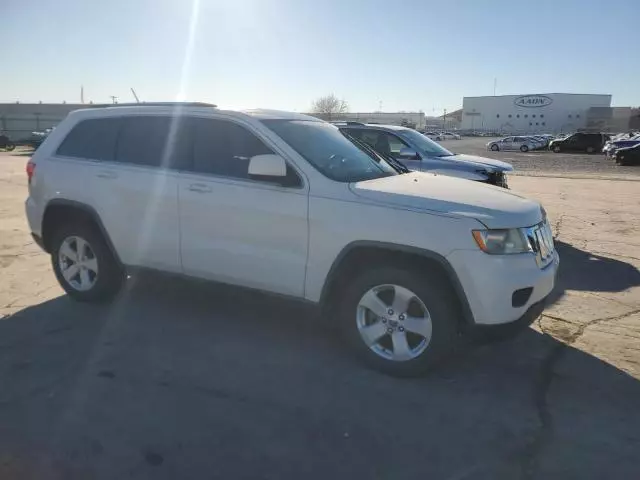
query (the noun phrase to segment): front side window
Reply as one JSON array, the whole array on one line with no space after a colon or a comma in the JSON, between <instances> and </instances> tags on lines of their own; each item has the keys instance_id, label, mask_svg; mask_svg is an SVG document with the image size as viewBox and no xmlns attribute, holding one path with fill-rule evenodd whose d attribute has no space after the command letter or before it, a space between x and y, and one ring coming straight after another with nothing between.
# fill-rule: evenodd
<instances>
[{"instance_id":1,"label":"front side window","mask_svg":"<svg viewBox=\"0 0 640 480\"><path fill-rule=\"evenodd\" d=\"M428 157L442 157L453 156L454 154L436 142L414 130L408 129L398 131L398 134L412 145L416 147L419 152L423 153Z\"/></svg>"},{"instance_id":2,"label":"front side window","mask_svg":"<svg viewBox=\"0 0 640 480\"><path fill-rule=\"evenodd\" d=\"M193 170L196 172L244 179L248 179L248 169L250 158L257 155L275 153L251 132L239 125L225 120L198 118L192 118L194 140L193 145Z\"/></svg>"},{"instance_id":3,"label":"front side window","mask_svg":"<svg viewBox=\"0 0 640 480\"><path fill-rule=\"evenodd\" d=\"M303 120L264 119L262 123L281 138L316 169L329 178L341 182L352 182L384 177L398 174L395 170L386 163L378 162L351 142L334 126L324 122Z\"/></svg>"},{"instance_id":4,"label":"front side window","mask_svg":"<svg viewBox=\"0 0 640 480\"><path fill-rule=\"evenodd\" d=\"M390 155L394 157L398 157L401 149L408 146L407 143L396 136L387 132L379 130L353 129L345 129L349 134L362 141L378 152L384 155Z\"/></svg>"},{"instance_id":5,"label":"front side window","mask_svg":"<svg viewBox=\"0 0 640 480\"><path fill-rule=\"evenodd\" d=\"M388 133L384 134L383 132L383 136L387 138L390 153L395 157L398 157L402 148L408 147L407 143L402 140L395 135Z\"/></svg>"},{"instance_id":6,"label":"front side window","mask_svg":"<svg viewBox=\"0 0 640 480\"><path fill-rule=\"evenodd\" d=\"M70 132L57 150L57 155L95 160L110 161L114 159L117 137L121 122L121 118L104 118L100 119L90 119L79 122Z\"/></svg>"}]
</instances>

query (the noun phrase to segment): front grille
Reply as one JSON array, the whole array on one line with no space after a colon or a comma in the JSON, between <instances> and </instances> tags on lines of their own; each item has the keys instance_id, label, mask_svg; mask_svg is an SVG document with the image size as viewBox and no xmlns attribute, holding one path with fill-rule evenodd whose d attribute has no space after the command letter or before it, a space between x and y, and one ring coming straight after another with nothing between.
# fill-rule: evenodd
<instances>
[{"instance_id":1,"label":"front grille","mask_svg":"<svg viewBox=\"0 0 640 480\"><path fill-rule=\"evenodd\" d=\"M485 174L489 177L485 182L492 185L500 186L498 187L508 188L506 176L503 172L499 171L497 172L488 172Z\"/></svg>"},{"instance_id":2,"label":"front grille","mask_svg":"<svg viewBox=\"0 0 640 480\"><path fill-rule=\"evenodd\" d=\"M526 234L530 245L536 256L537 265L542 268L546 266L552 261L554 254L554 243L551 228L546 218L545 220L537 225L526 229Z\"/></svg>"}]
</instances>

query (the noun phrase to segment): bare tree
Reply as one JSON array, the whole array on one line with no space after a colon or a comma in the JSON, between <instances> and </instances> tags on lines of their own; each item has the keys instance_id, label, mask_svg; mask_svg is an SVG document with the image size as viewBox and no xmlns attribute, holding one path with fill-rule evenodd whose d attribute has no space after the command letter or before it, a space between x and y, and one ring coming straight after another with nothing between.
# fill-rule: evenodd
<instances>
[{"instance_id":1,"label":"bare tree","mask_svg":"<svg viewBox=\"0 0 640 480\"><path fill-rule=\"evenodd\" d=\"M320 117L326 120L331 120L333 116L340 114L347 113L348 111L348 105L346 101L342 99L338 99L333 93L319 98L312 103L312 113L316 113Z\"/></svg>"}]
</instances>

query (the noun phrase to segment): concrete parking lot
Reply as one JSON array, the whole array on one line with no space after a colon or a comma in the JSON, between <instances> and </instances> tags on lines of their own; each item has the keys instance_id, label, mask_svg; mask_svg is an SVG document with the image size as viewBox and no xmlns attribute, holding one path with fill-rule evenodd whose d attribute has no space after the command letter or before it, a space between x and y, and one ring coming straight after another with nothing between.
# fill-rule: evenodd
<instances>
[{"instance_id":1,"label":"concrete parking lot","mask_svg":"<svg viewBox=\"0 0 640 480\"><path fill-rule=\"evenodd\" d=\"M594 178L515 176L509 181L514 191L542 200L552 220L561 260L560 282L548 308L536 324L511 341L462 349L451 361L422 379L399 380L365 369L349 357L327 322L307 307L257 294L195 282L147 277L131 279L117 302L106 306L81 305L68 299L56 284L47 256L32 243L23 213L28 152L0 153L0 479L340 478L461 479L637 478L640 471L640 254L640 181L635 172L619 180L619 171L580 170L579 156L561 155L555 162L579 161L567 176L586 172ZM551 154L490 153L497 158L513 157L536 166ZM479 154L476 139L446 142L456 151ZM559 176L559 170L549 166L540 172Z\"/></svg>"}]
</instances>

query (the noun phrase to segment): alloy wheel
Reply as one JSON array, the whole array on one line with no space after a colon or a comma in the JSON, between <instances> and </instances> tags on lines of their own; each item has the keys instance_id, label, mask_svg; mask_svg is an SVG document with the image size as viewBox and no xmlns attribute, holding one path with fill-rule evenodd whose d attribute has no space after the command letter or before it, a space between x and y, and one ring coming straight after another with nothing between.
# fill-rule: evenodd
<instances>
[{"instance_id":1,"label":"alloy wheel","mask_svg":"<svg viewBox=\"0 0 640 480\"><path fill-rule=\"evenodd\" d=\"M377 355L388 360L397 361L406 361L416 358L426 350L432 337L432 322L430 314L427 308L414 292L404 287L397 285L389 284L374 287L368 290L361 298L358 304L356 314L356 324L361 337L365 344Z\"/></svg>"},{"instance_id":2,"label":"alloy wheel","mask_svg":"<svg viewBox=\"0 0 640 480\"><path fill-rule=\"evenodd\" d=\"M90 244L84 239L78 236L69 236L62 241L58 253L58 262L61 273L67 284L77 291L88 291L94 286L98 278L98 262L95 254Z\"/></svg>"}]
</instances>

